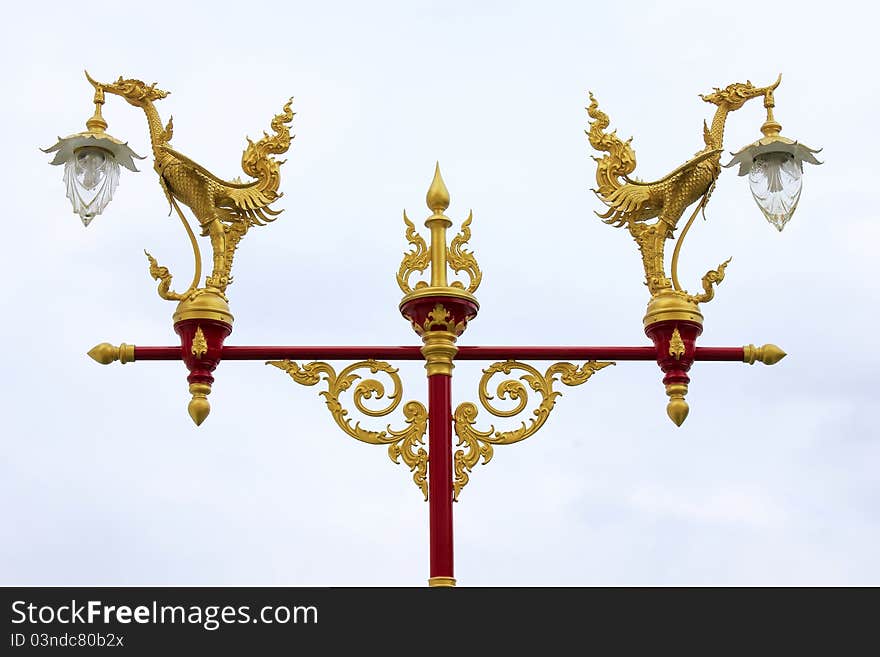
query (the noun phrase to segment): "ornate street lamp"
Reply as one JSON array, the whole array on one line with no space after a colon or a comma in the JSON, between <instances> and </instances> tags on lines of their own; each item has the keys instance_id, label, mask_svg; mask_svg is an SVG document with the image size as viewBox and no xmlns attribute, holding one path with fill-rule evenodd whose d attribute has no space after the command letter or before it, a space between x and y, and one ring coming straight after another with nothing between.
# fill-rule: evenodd
<instances>
[{"instance_id":1,"label":"ornate street lamp","mask_svg":"<svg viewBox=\"0 0 880 657\"><path fill-rule=\"evenodd\" d=\"M86 121L87 131L60 138L54 146L42 150L47 153L56 153L51 165L65 165L64 178L68 198L71 202L75 213L79 214L84 226L88 226L95 216L102 213L112 199L119 180L120 165L137 172L133 159L146 159L138 155L123 142L106 133L108 125L101 114L101 106L105 103L103 90L96 86L94 98L95 109L93 116Z\"/></svg>"},{"instance_id":2,"label":"ornate street lamp","mask_svg":"<svg viewBox=\"0 0 880 657\"><path fill-rule=\"evenodd\" d=\"M172 122L163 127L154 103L168 94L133 78L106 84L89 79L102 103L104 92L118 95L144 111L148 122L156 172L165 195L180 218L193 248L196 273L184 293L172 292L170 272L147 254L160 297L178 302L172 318L180 346L144 346L100 344L88 353L100 363L182 359L189 371L189 414L198 425L207 419L213 372L221 360L262 360L288 374L296 384L324 387L321 394L333 419L343 432L359 441L386 447L392 462L405 464L430 507L430 586L453 586L452 509L477 465L491 460L496 446L522 442L544 426L560 395L557 385L578 386L618 360L655 360L664 374L668 416L679 426L687 417L688 372L695 361L778 362L786 354L774 345L735 347L696 347L704 323L700 305L713 299L715 286L723 280L728 260L702 277L703 292L692 296L679 284L677 266L683 239L712 192L721 169L722 137L727 116L753 98L764 97L768 113L764 139L737 154L734 161L765 173L768 181L755 195L768 218L779 215L775 202L789 218L798 199L784 176L793 177L791 161L816 163L811 150L781 137L772 115L774 85L757 88L750 83L729 85L702 98L717 106L711 126L704 125L704 149L655 183L631 179L637 161L629 143L606 131L610 121L591 94L589 141L604 156L597 158L596 193L608 208L600 216L609 224L627 228L639 247L650 297L643 323L653 346L458 346L458 341L481 308L475 295L483 276L473 253L466 248L471 236L471 214L450 242L446 235L453 222L445 214L451 199L437 165L427 195L429 240L424 240L404 211L406 237L412 249L404 255L396 278L403 295L398 309L420 338L422 346L225 346L234 321L226 298L234 252L249 228L272 221L281 212L270 207L280 196L280 163L273 158L290 148L291 102L271 122L273 132L246 147L241 166L252 181L224 181L171 147ZM477 401L451 406L452 376L456 360L490 361L478 385ZM422 360L427 372L427 406L416 399L404 402L403 383L389 360ZM178 203L190 207L212 248L213 272L201 283L201 255L195 235ZM351 419L346 400L368 418L382 418L402 407L405 425L368 427ZM685 209L696 205L674 247L669 277L664 262L665 241L672 238ZM518 428L505 431L481 424L479 408L498 418L525 417ZM552 362L543 371L525 360ZM327 361L354 361L339 369ZM498 375L504 379L493 390L490 384ZM496 400L512 403L512 408L499 408ZM102 164L82 165L91 173ZM780 161L780 152L793 159ZM538 398L530 405L530 391ZM459 449L453 450L453 432Z\"/></svg>"},{"instance_id":3,"label":"ornate street lamp","mask_svg":"<svg viewBox=\"0 0 880 657\"><path fill-rule=\"evenodd\" d=\"M822 164L813 156L822 149L816 150L780 135L781 127L772 114L775 105L774 92L781 80L781 75L776 83L768 87L764 95L764 106L767 111L767 118L761 129L764 137L733 154L733 159L725 167L739 166L738 176L748 175L752 195L767 220L781 232L796 210L802 189L803 163Z\"/></svg>"}]
</instances>

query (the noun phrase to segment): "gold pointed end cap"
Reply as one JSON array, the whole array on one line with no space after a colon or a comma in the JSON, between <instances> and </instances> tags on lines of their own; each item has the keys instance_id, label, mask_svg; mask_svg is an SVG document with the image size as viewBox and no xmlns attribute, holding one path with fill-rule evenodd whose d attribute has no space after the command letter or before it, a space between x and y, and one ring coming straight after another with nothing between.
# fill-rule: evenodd
<instances>
[{"instance_id":1,"label":"gold pointed end cap","mask_svg":"<svg viewBox=\"0 0 880 657\"><path fill-rule=\"evenodd\" d=\"M760 360L767 365L774 365L784 358L787 354L779 346L772 344L766 344L761 348L762 354Z\"/></svg>"},{"instance_id":2,"label":"gold pointed end cap","mask_svg":"<svg viewBox=\"0 0 880 657\"><path fill-rule=\"evenodd\" d=\"M672 399L667 405L667 413L671 420L678 426L682 425L689 413L689 405L682 399Z\"/></svg>"},{"instance_id":3,"label":"gold pointed end cap","mask_svg":"<svg viewBox=\"0 0 880 657\"><path fill-rule=\"evenodd\" d=\"M779 346L772 344L766 344L760 347L756 347L751 344L743 347L743 362L751 365L757 361L767 365L774 365L784 358L787 354Z\"/></svg>"},{"instance_id":4,"label":"gold pointed end cap","mask_svg":"<svg viewBox=\"0 0 880 657\"><path fill-rule=\"evenodd\" d=\"M192 396L191 400L188 405L188 411L190 416L197 426L200 426L210 413L210 404L206 397L211 391L211 384L202 382L190 383L189 389Z\"/></svg>"},{"instance_id":5,"label":"gold pointed end cap","mask_svg":"<svg viewBox=\"0 0 880 657\"><path fill-rule=\"evenodd\" d=\"M119 359L119 348L105 342L97 345L87 352L87 355L100 364L108 365Z\"/></svg>"},{"instance_id":6,"label":"gold pointed end cap","mask_svg":"<svg viewBox=\"0 0 880 657\"><path fill-rule=\"evenodd\" d=\"M426 202L429 209L433 212L438 214L442 213L448 208L450 201L450 196L447 188L442 178L439 167L439 161L435 166L435 171L433 179L426 196Z\"/></svg>"},{"instance_id":7,"label":"gold pointed end cap","mask_svg":"<svg viewBox=\"0 0 880 657\"><path fill-rule=\"evenodd\" d=\"M210 403L203 397L196 397L191 400L188 405L188 411L190 416L196 425L200 426L210 413Z\"/></svg>"}]
</instances>

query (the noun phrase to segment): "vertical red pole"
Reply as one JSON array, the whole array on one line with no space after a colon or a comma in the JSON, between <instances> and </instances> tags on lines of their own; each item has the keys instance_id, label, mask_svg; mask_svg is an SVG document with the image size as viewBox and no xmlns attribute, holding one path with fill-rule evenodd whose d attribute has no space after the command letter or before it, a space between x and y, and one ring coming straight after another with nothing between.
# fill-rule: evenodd
<instances>
[{"instance_id":1,"label":"vertical red pole","mask_svg":"<svg viewBox=\"0 0 880 657\"><path fill-rule=\"evenodd\" d=\"M429 587L455 587L453 563L453 456L452 447L453 419L451 399L453 361L458 349L455 341L464 330L468 321L476 316L478 308L475 301L445 295L415 298L401 303L401 313L417 327L424 343L421 350L426 362L428 390L428 481L430 566Z\"/></svg>"},{"instance_id":2,"label":"vertical red pole","mask_svg":"<svg viewBox=\"0 0 880 657\"><path fill-rule=\"evenodd\" d=\"M428 375L429 429L428 445L429 449L429 512L430 534L430 586L455 586L453 563L453 529L452 450L451 376L443 374Z\"/></svg>"},{"instance_id":3,"label":"vertical red pole","mask_svg":"<svg viewBox=\"0 0 880 657\"><path fill-rule=\"evenodd\" d=\"M447 246L446 232L453 222L443 213L449 206L450 198L437 163L432 182L426 195L426 204L432 213L424 222L431 232L429 250L423 238L411 235L414 227L405 216L408 227L407 238L417 249L405 255L397 279L405 296L400 305L401 312L424 342L420 350L424 357L428 378L428 454L430 572L429 587L451 587L457 585L453 575L453 529L452 510L453 496L451 380L457 339L464 331L469 320L476 317L479 306L473 293L479 284L480 275L472 253L455 250L469 238L469 217L463 225L462 232ZM467 289L460 281L448 282L448 258L452 252L459 254L459 260L452 261L454 271L466 271L471 278ZM412 289L409 284L410 274L423 271L430 263L430 284L421 280Z\"/></svg>"}]
</instances>

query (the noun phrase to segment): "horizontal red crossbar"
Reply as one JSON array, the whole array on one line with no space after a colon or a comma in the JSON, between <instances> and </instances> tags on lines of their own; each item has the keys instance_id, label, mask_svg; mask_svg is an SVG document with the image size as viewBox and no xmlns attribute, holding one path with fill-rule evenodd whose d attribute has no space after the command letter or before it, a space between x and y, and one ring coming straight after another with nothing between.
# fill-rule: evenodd
<instances>
[{"instance_id":1,"label":"horizontal red crossbar","mask_svg":"<svg viewBox=\"0 0 880 657\"><path fill-rule=\"evenodd\" d=\"M416 346L223 346L221 360L338 360L355 359L400 360L423 360L420 348ZM484 360L488 361L507 360L656 360L655 347L551 346L460 346L455 360ZM694 360L713 361L743 361L743 347L696 347ZM135 346L135 360L181 360L181 348L178 346Z\"/></svg>"}]
</instances>

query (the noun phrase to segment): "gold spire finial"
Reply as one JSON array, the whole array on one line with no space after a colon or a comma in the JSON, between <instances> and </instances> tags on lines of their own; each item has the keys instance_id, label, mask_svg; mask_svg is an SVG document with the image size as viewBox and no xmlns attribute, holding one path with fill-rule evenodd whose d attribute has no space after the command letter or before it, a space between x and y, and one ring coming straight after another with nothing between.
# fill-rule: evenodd
<instances>
[{"instance_id":1,"label":"gold spire finial","mask_svg":"<svg viewBox=\"0 0 880 657\"><path fill-rule=\"evenodd\" d=\"M435 166L435 171L433 179L426 196L426 202L429 209L436 214L442 214L448 207L450 202L450 198L448 190L442 178L439 167L439 161Z\"/></svg>"},{"instance_id":2,"label":"gold spire finial","mask_svg":"<svg viewBox=\"0 0 880 657\"><path fill-rule=\"evenodd\" d=\"M450 202L450 195L443 179L437 162L435 166L434 176L426 195L426 203L432 214L425 219L425 225L430 231L430 245L420 236L404 210L407 241L416 248L405 254L397 275L397 281L405 296L404 303L412 298L437 295L461 297L475 304L476 300L473 295L480 283L482 275L473 253L464 247L471 237L470 225L472 218L471 212L461 226L461 230L447 245L447 230L452 227L452 221L444 213ZM448 282L448 271L451 267L453 272L467 274L470 280L467 285L462 281ZM413 287L410 283L410 277L415 273L421 273L430 267L430 281L417 281Z\"/></svg>"}]
</instances>

